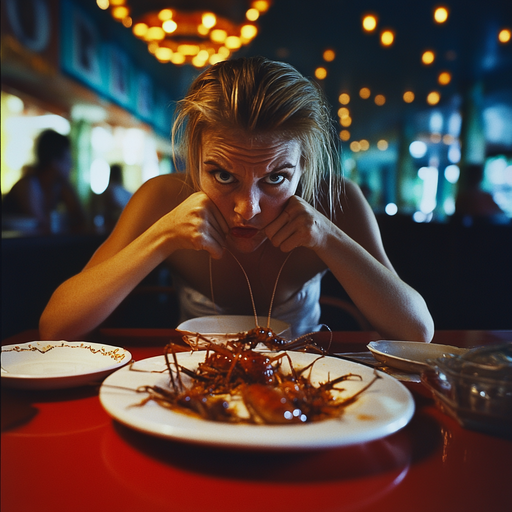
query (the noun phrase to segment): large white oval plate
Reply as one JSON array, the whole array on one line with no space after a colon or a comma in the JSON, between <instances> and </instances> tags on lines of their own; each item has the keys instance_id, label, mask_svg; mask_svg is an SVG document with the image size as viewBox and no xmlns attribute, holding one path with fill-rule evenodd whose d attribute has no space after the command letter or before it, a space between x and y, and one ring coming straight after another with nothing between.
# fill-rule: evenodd
<instances>
[{"instance_id":1,"label":"large white oval plate","mask_svg":"<svg viewBox=\"0 0 512 512\"><path fill-rule=\"evenodd\" d=\"M131 353L120 347L85 341L72 342L62 341L35 341L27 343L3 346L1 354L1 378L2 384L13 388L24 389L59 389L79 386L99 381L109 374L130 362L132 358Z\"/></svg>"},{"instance_id":2,"label":"large white oval plate","mask_svg":"<svg viewBox=\"0 0 512 512\"><path fill-rule=\"evenodd\" d=\"M124 368L110 375L103 383L100 389L100 401L110 415L123 424L142 432L164 438L215 446L224 446L251 449L310 449L343 446L375 440L393 433L405 426L414 414L414 400L405 386L392 377L379 372L380 378L336 419L303 424L269 426L263 425L231 424L204 420L164 408L151 401L139 406L147 394L135 391L141 386L157 386L168 387L169 377L165 367L164 356L156 356L136 363L131 367ZM348 373L355 373L362 377L363 381L346 381L342 384L348 397L356 392L373 378L374 370L359 364L329 357L317 360L313 368L312 381L326 381ZM177 355L180 364L192 369L204 359L204 352L184 352ZM294 367L299 368L311 363L319 355L289 352Z\"/></svg>"}]
</instances>

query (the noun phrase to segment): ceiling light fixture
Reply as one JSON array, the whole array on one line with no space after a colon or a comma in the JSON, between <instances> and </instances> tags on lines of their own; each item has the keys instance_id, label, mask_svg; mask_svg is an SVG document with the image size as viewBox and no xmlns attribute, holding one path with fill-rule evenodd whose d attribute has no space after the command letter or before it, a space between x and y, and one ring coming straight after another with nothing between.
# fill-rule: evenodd
<instances>
[{"instance_id":1,"label":"ceiling light fixture","mask_svg":"<svg viewBox=\"0 0 512 512\"><path fill-rule=\"evenodd\" d=\"M134 0L97 0L97 6L104 10L109 9L112 17L127 27L131 27L134 35L148 44L148 49L161 63L188 64L200 68L226 60L243 46L248 44L258 35L258 27L255 22L272 5L272 0L247 0L247 8L244 20L239 23L208 8L209 2L204 1L205 9L191 11L173 8L171 0L169 7L158 10L152 9L152 1L146 0L147 9L141 11L141 3Z\"/></svg>"}]
</instances>

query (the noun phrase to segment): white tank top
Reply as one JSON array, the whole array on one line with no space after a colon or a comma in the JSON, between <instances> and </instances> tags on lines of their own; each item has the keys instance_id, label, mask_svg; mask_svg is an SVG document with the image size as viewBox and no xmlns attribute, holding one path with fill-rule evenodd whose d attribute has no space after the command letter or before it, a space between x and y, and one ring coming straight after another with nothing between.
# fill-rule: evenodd
<instances>
[{"instance_id":1,"label":"white tank top","mask_svg":"<svg viewBox=\"0 0 512 512\"><path fill-rule=\"evenodd\" d=\"M291 325L292 337L296 337L320 329L319 321L321 312L319 302L321 287L321 280L326 271L316 275L304 284L303 288L283 303L273 306L272 317L286 322ZM224 315L233 314L226 308L222 308L216 305L208 298L188 285L185 281L173 275L173 283L178 295L180 306L180 321L182 322L191 318L214 315Z\"/></svg>"}]
</instances>

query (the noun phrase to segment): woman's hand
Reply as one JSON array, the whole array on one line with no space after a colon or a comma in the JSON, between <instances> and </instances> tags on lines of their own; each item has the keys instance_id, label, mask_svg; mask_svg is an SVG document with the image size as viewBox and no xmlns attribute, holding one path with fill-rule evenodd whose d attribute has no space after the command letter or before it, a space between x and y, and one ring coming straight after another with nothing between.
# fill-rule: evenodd
<instances>
[{"instance_id":1,"label":"woman's hand","mask_svg":"<svg viewBox=\"0 0 512 512\"><path fill-rule=\"evenodd\" d=\"M221 258L225 247L225 237L229 230L227 223L214 203L202 192L196 192L190 196L159 221L164 228L169 230L173 250L180 249L205 250L215 259Z\"/></svg>"},{"instance_id":2,"label":"woman's hand","mask_svg":"<svg viewBox=\"0 0 512 512\"><path fill-rule=\"evenodd\" d=\"M281 214L265 228L265 233L273 245L280 248L284 252L289 252L300 246L314 250L320 246L325 239L326 235L336 228L327 218L301 198L296 196L292 196Z\"/></svg>"}]
</instances>

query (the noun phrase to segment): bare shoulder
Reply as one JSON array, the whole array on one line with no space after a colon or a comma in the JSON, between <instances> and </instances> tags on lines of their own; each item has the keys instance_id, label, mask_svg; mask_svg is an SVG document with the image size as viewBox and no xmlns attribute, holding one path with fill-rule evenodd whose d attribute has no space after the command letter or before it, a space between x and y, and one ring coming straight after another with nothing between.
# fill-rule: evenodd
<instances>
[{"instance_id":1,"label":"bare shoulder","mask_svg":"<svg viewBox=\"0 0 512 512\"><path fill-rule=\"evenodd\" d=\"M145 182L135 193L129 203L125 211L128 214L133 214L140 215L148 221L149 225L153 223L161 217L171 211L193 193L193 189L183 174L174 174L160 175Z\"/></svg>"},{"instance_id":2,"label":"bare shoulder","mask_svg":"<svg viewBox=\"0 0 512 512\"><path fill-rule=\"evenodd\" d=\"M158 176L147 181L136 191L125 208L115 228L99 252L108 255L118 251L143 233L157 221L172 210L194 192L183 174L170 174Z\"/></svg>"},{"instance_id":3,"label":"bare shoulder","mask_svg":"<svg viewBox=\"0 0 512 512\"><path fill-rule=\"evenodd\" d=\"M349 180L344 180L342 192L337 210L335 223L347 234L380 261L390 266L390 264L385 252L382 242L379 225L374 213L361 190L357 184Z\"/></svg>"}]
</instances>

